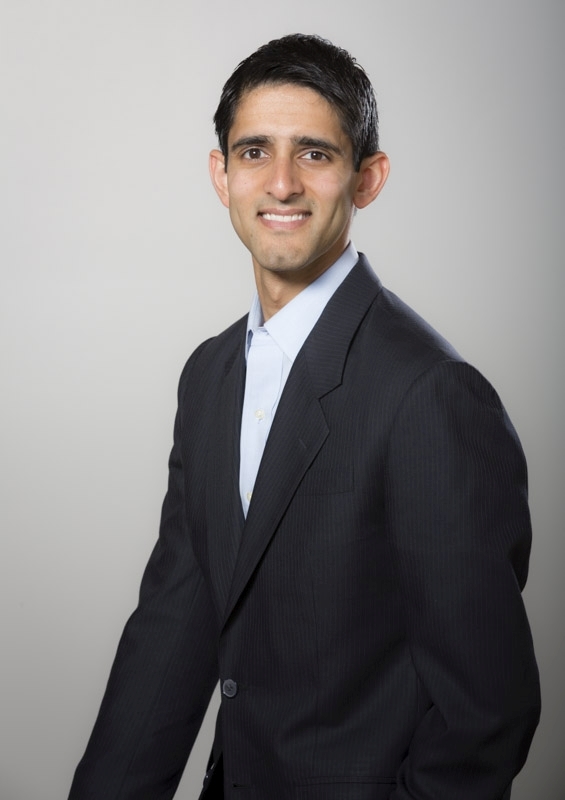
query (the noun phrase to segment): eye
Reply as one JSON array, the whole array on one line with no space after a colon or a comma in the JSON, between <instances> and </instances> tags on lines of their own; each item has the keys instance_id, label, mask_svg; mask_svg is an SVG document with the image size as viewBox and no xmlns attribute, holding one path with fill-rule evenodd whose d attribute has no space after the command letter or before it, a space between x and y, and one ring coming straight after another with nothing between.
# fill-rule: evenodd
<instances>
[{"instance_id":1,"label":"eye","mask_svg":"<svg viewBox=\"0 0 565 800\"><path fill-rule=\"evenodd\" d=\"M303 158L314 161L323 161L328 160L328 156L324 153L315 149L304 154Z\"/></svg>"},{"instance_id":2,"label":"eye","mask_svg":"<svg viewBox=\"0 0 565 800\"><path fill-rule=\"evenodd\" d=\"M249 160L257 160L265 157L266 153L259 148L255 147L247 150L243 152L242 157Z\"/></svg>"}]
</instances>

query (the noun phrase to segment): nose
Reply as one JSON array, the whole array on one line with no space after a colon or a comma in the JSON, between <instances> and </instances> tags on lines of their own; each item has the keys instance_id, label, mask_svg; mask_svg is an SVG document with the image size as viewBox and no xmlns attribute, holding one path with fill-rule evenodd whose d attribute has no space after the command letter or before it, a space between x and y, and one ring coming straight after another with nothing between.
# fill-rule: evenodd
<instances>
[{"instance_id":1,"label":"nose","mask_svg":"<svg viewBox=\"0 0 565 800\"><path fill-rule=\"evenodd\" d=\"M266 178L265 191L274 198L281 202L287 201L293 197L301 194L303 189L298 166L291 157L281 156L273 159L269 167Z\"/></svg>"}]
</instances>

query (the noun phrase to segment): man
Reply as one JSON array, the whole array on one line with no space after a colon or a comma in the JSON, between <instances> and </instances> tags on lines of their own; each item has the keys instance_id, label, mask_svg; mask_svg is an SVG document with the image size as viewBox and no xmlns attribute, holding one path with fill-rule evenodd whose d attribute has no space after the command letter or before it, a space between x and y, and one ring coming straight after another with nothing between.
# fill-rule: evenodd
<instances>
[{"instance_id":1,"label":"man","mask_svg":"<svg viewBox=\"0 0 565 800\"><path fill-rule=\"evenodd\" d=\"M369 78L348 54L320 38L295 35L271 42L243 61L225 85L215 119L220 147L209 156L212 181L237 233L251 254L258 294L249 315L195 350L181 377L169 482L159 537L142 582L139 605L125 628L96 725L71 789L71 800L158 800L173 796L215 685L220 681L222 701L202 797L265 800L499 800L509 797L512 779L524 762L540 711L537 671L520 591L526 579L530 542L525 463L518 439L493 388L447 344L382 284L349 240L353 214L373 202L386 181L389 161L378 145L376 104Z\"/></svg>"}]
</instances>

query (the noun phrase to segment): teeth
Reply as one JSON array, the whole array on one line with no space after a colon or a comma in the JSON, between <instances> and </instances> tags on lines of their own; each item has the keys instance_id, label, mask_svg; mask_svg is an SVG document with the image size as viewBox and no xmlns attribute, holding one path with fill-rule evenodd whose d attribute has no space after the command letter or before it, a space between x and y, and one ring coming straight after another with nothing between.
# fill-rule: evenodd
<instances>
[{"instance_id":1,"label":"teeth","mask_svg":"<svg viewBox=\"0 0 565 800\"><path fill-rule=\"evenodd\" d=\"M273 221L285 223L297 221L305 219L308 214L300 213L289 215L282 215L271 213L263 213L262 215L265 220L269 221Z\"/></svg>"}]
</instances>

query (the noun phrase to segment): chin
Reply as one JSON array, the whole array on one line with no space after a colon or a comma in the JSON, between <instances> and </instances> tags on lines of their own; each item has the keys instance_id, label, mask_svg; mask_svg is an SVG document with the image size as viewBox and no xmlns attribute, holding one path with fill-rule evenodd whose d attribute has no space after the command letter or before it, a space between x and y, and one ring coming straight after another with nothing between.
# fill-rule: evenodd
<instances>
[{"instance_id":1,"label":"chin","mask_svg":"<svg viewBox=\"0 0 565 800\"><path fill-rule=\"evenodd\" d=\"M279 253L268 251L266 253L254 256L254 260L264 270L277 272L298 269L303 265L304 261L299 257L295 257L287 252Z\"/></svg>"},{"instance_id":2,"label":"chin","mask_svg":"<svg viewBox=\"0 0 565 800\"><path fill-rule=\"evenodd\" d=\"M280 261L269 263L262 265L262 268L267 271L279 274L286 273L293 273L298 272L308 265L300 261L296 262L281 259Z\"/></svg>"}]
</instances>

